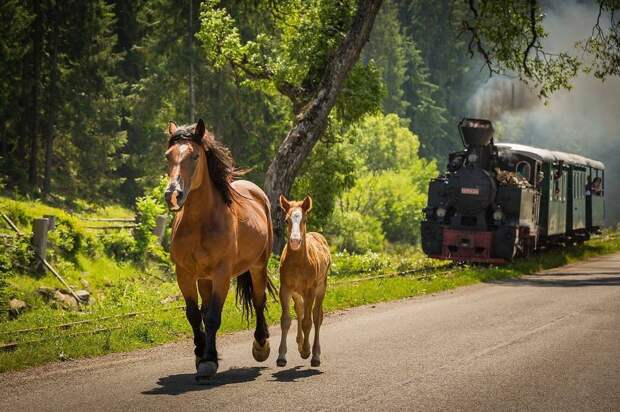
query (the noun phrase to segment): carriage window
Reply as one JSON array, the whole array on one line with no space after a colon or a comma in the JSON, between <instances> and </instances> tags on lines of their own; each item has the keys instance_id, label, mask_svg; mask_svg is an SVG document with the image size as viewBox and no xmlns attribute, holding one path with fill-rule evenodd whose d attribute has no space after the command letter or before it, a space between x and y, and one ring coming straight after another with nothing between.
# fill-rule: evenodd
<instances>
[{"instance_id":1,"label":"carriage window","mask_svg":"<svg viewBox=\"0 0 620 412\"><path fill-rule=\"evenodd\" d=\"M601 177L597 177L593 179L591 190L593 195L600 196L602 196L603 192L603 182Z\"/></svg>"},{"instance_id":2,"label":"carriage window","mask_svg":"<svg viewBox=\"0 0 620 412\"><path fill-rule=\"evenodd\" d=\"M528 162L524 161L522 161L517 164L516 169L516 173L528 181L532 180L531 179L531 166Z\"/></svg>"}]
</instances>

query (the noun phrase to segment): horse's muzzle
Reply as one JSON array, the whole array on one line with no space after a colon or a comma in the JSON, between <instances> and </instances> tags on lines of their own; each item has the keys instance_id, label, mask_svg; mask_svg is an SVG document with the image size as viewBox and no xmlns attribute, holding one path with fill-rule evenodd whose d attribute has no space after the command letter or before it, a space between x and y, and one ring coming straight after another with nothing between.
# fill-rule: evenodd
<instances>
[{"instance_id":1,"label":"horse's muzzle","mask_svg":"<svg viewBox=\"0 0 620 412\"><path fill-rule=\"evenodd\" d=\"M301 238L297 239L298 238L291 238L289 242L292 250L298 250L301 246Z\"/></svg>"},{"instance_id":2,"label":"horse's muzzle","mask_svg":"<svg viewBox=\"0 0 620 412\"><path fill-rule=\"evenodd\" d=\"M183 206L185 199L185 195L184 191L176 189L177 188L174 188L166 190L165 195L165 200L168 207L171 211L175 212L180 210Z\"/></svg>"}]
</instances>

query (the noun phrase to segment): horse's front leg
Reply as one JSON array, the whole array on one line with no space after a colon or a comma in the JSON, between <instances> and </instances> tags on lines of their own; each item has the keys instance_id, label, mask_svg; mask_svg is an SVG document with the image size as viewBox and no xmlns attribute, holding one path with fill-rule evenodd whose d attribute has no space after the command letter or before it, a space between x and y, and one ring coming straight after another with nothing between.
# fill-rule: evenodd
<instances>
[{"instance_id":1,"label":"horse's front leg","mask_svg":"<svg viewBox=\"0 0 620 412\"><path fill-rule=\"evenodd\" d=\"M309 342L312 325L312 313L315 295L315 290L311 289L305 293L303 298L304 302L304 311L302 321L301 323L303 332L303 342L300 350L300 354L303 359L307 359L310 355L310 344Z\"/></svg>"},{"instance_id":2,"label":"horse's front leg","mask_svg":"<svg viewBox=\"0 0 620 412\"><path fill-rule=\"evenodd\" d=\"M194 351L196 358L196 368L205 348L205 335L202 326L202 317L201 312L198 306L198 297L195 278L188 272L178 269L177 270L177 282L186 303L186 316L192 328L194 336L194 343L195 347Z\"/></svg>"},{"instance_id":3,"label":"horse's front leg","mask_svg":"<svg viewBox=\"0 0 620 412\"><path fill-rule=\"evenodd\" d=\"M214 275L212 279L212 289L211 296L208 303L206 313L204 317L206 342L203 354L197 369L197 374L198 378L208 378L213 377L216 373L219 365L218 360L218 355L216 347L216 335L221 323L222 311L230 285L230 275L220 273Z\"/></svg>"}]
</instances>

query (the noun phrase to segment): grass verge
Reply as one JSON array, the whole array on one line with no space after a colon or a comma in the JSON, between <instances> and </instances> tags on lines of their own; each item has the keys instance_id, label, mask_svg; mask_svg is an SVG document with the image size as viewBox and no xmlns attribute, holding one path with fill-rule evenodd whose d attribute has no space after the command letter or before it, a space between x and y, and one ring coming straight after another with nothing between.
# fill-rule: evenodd
<instances>
[{"instance_id":1,"label":"grass verge","mask_svg":"<svg viewBox=\"0 0 620 412\"><path fill-rule=\"evenodd\" d=\"M177 300L178 290L174 280L150 275L131 265L121 265L105 259L94 261L78 259L76 279L80 276L87 277L99 293L95 295L95 303L82 312L67 312L51 308L42 302L35 302L36 309L26 313L17 320L0 324L0 343L38 341L34 343L18 345L14 351L0 352L0 372L15 370L45 363L145 348L190 337L190 331L182 307L182 300ZM581 246L552 251L500 267L465 266L442 270L423 279L403 276L389 276L390 271L396 271L429 262L416 253L409 257L394 257L376 256L355 269L350 256L337 256L324 304L325 311L330 312L362 305L413 297L442 291L476 283L513 277L620 250L620 238L615 234L607 234L592 240ZM241 320L241 313L234 303L233 293L229 293L223 315L221 334L252 327ZM31 297L41 280L20 279L11 279L15 288L21 288L21 292ZM19 329L44 328L62 323L89 321L66 329L49 328L17 333ZM272 300L268 314L269 324L276 324L279 319L279 305ZM378 272L388 274L385 278L350 282ZM129 317L119 317L128 313L134 313Z\"/></svg>"}]
</instances>

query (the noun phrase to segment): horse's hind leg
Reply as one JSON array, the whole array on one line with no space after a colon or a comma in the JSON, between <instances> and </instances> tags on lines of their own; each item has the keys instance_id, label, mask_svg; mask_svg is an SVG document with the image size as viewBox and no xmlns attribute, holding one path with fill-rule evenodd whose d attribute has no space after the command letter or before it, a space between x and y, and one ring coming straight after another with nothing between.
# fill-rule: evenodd
<instances>
[{"instance_id":1,"label":"horse's hind leg","mask_svg":"<svg viewBox=\"0 0 620 412\"><path fill-rule=\"evenodd\" d=\"M268 326L265 317L265 310L267 301L266 294L268 275L266 266L257 270L250 270L252 285L252 301L256 315L256 329L254 335L255 339L253 345L252 354L256 361L261 362L265 361L269 357L270 351Z\"/></svg>"},{"instance_id":2,"label":"horse's hind leg","mask_svg":"<svg viewBox=\"0 0 620 412\"><path fill-rule=\"evenodd\" d=\"M277 361L277 365L282 367L286 365L287 361L286 359L287 347L287 335L291 324L290 309L290 304L291 294L287 287L281 284L279 294L281 305L282 310L281 319L281 342L279 348L279 355Z\"/></svg>"},{"instance_id":3,"label":"horse's hind leg","mask_svg":"<svg viewBox=\"0 0 620 412\"><path fill-rule=\"evenodd\" d=\"M320 358L321 352L319 336L320 332L320 328L322 324L323 318L323 311L322 307L325 291L320 291L317 295L315 299L313 311L314 333L314 340L312 350L311 366L316 367L320 366Z\"/></svg>"},{"instance_id":4,"label":"horse's hind leg","mask_svg":"<svg viewBox=\"0 0 620 412\"><path fill-rule=\"evenodd\" d=\"M200 310L198 306L198 294L194 277L186 273L177 270L177 282L186 303L186 316L192 328L194 336L194 343L195 347L194 351L196 358L196 368L205 349L205 335L202 326L202 318Z\"/></svg>"}]
</instances>

